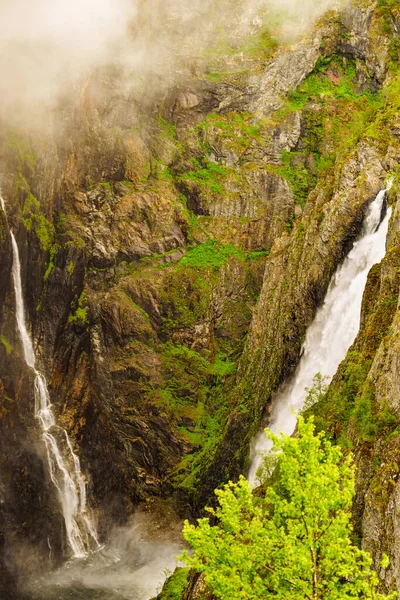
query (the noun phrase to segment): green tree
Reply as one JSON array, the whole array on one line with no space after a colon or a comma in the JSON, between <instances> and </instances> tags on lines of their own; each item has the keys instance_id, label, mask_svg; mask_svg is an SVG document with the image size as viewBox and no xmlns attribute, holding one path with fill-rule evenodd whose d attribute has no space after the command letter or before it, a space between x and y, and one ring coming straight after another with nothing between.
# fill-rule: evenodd
<instances>
[{"instance_id":1,"label":"green tree","mask_svg":"<svg viewBox=\"0 0 400 600\"><path fill-rule=\"evenodd\" d=\"M306 412L310 408L315 404L320 401L325 397L328 387L328 377L324 376L320 373L318 373L314 376L312 386L309 388L305 388L307 393L303 406L302 413Z\"/></svg>"},{"instance_id":2,"label":"green tree","mask_svg":"<svg viewBox=\"0 0 400 600\"><path fill-rule=\"evenodd\" d=\"M370 555L351 543L350 509L354 492L354 469L350 455L343 459L340 448L330 444L323 434L315 435L313 422L298 418L298 437L268 435L273 441L277 464L276 473L269 481L266 491L261 496L253 493L246 479L242 476L238 483L230 483L216 492L219 502L218 508L208 510L218 522L212 526L208 518L199 519L197 527L185 522L184 536L193 549L192 557L184 552L183 558L188 565L205 574L206 581L216 598L231 600L273 598L279 600L342 600L354 598L388 600L397 597L395 593L386 597L377 591L378 578L372 568ZM382 568L388 567L383 561Z\"/></svg>"}]
</instances>

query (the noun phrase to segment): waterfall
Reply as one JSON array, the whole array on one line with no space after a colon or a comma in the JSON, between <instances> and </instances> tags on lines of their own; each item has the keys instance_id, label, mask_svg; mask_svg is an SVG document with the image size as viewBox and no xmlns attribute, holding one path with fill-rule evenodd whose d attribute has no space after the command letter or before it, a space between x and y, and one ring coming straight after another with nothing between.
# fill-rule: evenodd
<instances>
[{"instance_id":1,"label":"waterfall","mask_svg":"<svg viewBox=\"0 0 400 600\"><path fill-rule=\"evenodd\" d=\"M386 239L391 211L390 207L382 221L387 190L382 190L369 207L365 217L361 234L343 263L332 278L324 303L317 312L316 316L307 333L300 362L294 376L288 384L284 384L273 399L269 429L274 433L284 432L289 435L293 434L296 424L296 412L302 409L307 393L306 389L313 385L314 376L319 373L325 378L325 382L329 383L353 342L359 330L362 299L369 271L373 265L381 261L385 255ZM262 431L255 441L254 454L248 478L253 484L256 479L256 474L263 457L273 447L270 441Z\"/></svg>"},{"instance_id":2,"label":"waterfall","mask_svg":"<svg viewBox=\"0 0 400 600\"><path fill-rule=\"evenodd\" d=\"M52 409L46 380L44 375L37 369L32 340L27 330L22 290L21 271L18 246L12 232L13 265L12 270L16 303L16 318L18 330L21 340L26 363L33 373L34 377L34 414L39 423L42 433L42 438L45 446L49 472L51 480L56 490L63 514L68 542L74 557L84 557L92 545L99 546L95 528L89 515L86 500L86 486L81 473L79 459L74 452L68 433L57 425ZM5 209L4 201L0 194L2 208Z\"/></svg>"}]
</instances>

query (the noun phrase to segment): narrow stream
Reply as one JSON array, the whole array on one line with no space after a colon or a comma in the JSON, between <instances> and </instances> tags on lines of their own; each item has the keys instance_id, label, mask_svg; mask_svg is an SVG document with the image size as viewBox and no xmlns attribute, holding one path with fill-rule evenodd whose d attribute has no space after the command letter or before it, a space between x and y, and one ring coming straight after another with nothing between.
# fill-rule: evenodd
<instances>
[{"instance_id":1,"label":"narrow stream","mask_svg":"<svg viewBox=\"0 0 400 600\"><path fill-rule=\"evenodd\" d=\"M361 234L341 266L332 278L324 303L317 312L316 317L307 332L302 357L294 376L288 383L284 383L273 399L269 429L274 433L283 432L291 436L296 426L296 412L301 410L307 395L306 388L312 387L314 377L318 372L325 378L325 382L329 383L353 342L359 330L362 299L369 271L373 265L381 261L385 257L386 240L391 212L391 207L385 212L387 190L382 190L368 208ZM255 441L254 455L248 477L253 484L256 482L256 474L263 457L271 448L271 441L261 432Z\"/></svg>"},{"instance_id":2,"label":"narrow stream","mask_svg":"<svg viewBox=\"0 0 400 600\"><path fill-rule=\"evenodd\" d=\"M158 593L168 573L175 569L177 556L181 553L181 546L166 539L152 539L144 529L142 521L137 517L130 526L114 529L106 545L100 548L96 531L87 502L86 484L80 468L80 461L66 430L57 425L50 400L46 378L38 369L32 341L26 322L18 244L11 231L13 258L12 271L16 305L16 322L26 364L31 369L34 379L34 413L41 431L46 454L49 475L64 518L66 534L71 553L71 559L66 561L60 569L27 583L22 600L147 600ZM0 191L0 206L6 213L6 205ZM149 529L157 529L156 524Z\"/></svg>"},{"instance_id":3,"label":"narrow stream","mask_svg":"<svg viewBox=\"0 0 400 600\"><path fill-rule=\"evenodd\" d=\"M44 375L38 370L32 340L28 332L26 322L22 288L21 269L18 246L15 237L11 231L11 238L13 254L12 272L14 285L17 329L21 340L25 361L34 376L34 413L42 433L42 437L46 451L49 474L63 514L67 539L73 556L82 558L92 549L99 547L96 531L86 501L86 486L80 468L79 459L75 453L67 432L57 425L52 409L46 380ZM0 192L0 203L2 210L6 211L4 199Z\"/></svg>"}]
</instances>

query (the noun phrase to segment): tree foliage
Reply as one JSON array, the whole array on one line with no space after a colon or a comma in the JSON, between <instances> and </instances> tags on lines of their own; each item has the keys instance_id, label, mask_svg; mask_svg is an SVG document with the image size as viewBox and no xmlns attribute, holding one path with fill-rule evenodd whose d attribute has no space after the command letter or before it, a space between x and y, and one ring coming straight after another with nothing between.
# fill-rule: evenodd
<instances>
[{"instance_id":1,"label":"tree foliage","mask_svg":"<svg viewBox=\"0 0 400 600\"><path fill-rule=\"evenodd\" d=\"M271 598L286 600L345 600L355 598L387 600L397 597L395 593L387 597L377 591L378 578L372 568L370 555L352 544L351 539L350 509L354 492L354 469L351 456L343 457L340 448L332 445L322 434L315 435L313 421L298 420L298 436L294 438L283 435L279 437L266 433L273 441L277 464L275 477L270 478L265 494L261 496L254 494L245 478L241 477L238 483L230 483L216 492L219 502L218 508L208 510L218 522L213 526L208 518L199 519L197 527L185 522L184 536L193 549L192 557L184 552L184 559L188 565L205 574L207 584L217 598L233 600Z\"/></svg>"}]
</instances>

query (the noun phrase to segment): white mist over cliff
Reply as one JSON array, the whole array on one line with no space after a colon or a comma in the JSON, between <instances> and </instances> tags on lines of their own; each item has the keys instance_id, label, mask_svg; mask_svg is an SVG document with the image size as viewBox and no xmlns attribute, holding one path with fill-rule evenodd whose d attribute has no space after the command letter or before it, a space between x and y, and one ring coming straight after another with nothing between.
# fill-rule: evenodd
<instances>
[{"instance_id":1,"label":"white mist over cliff","mask_svg":"<svg viewBox=\"0 0 400 600\"><path fill-rule=\"evenodd\" d=\"M74 88L79 89L84 75L94 68L114 62L128 66L143 77L154 68L173 79L176 66L183 54L187 65L188 53L197 54L220 34L223 38L233 30L248 33L258 14L262 13L264 22L279 20L281 31L291 36L302 33L326 10L337 5L335 0L308 1L290 0L165 0L17 0L0 0L1 27L0 32L0 77L4 84L0 104L3 118L8 121L14 116L20 121L27 115L27 122L36 109L45 113L61 92Z\"/></svg>"}]
</instances>

